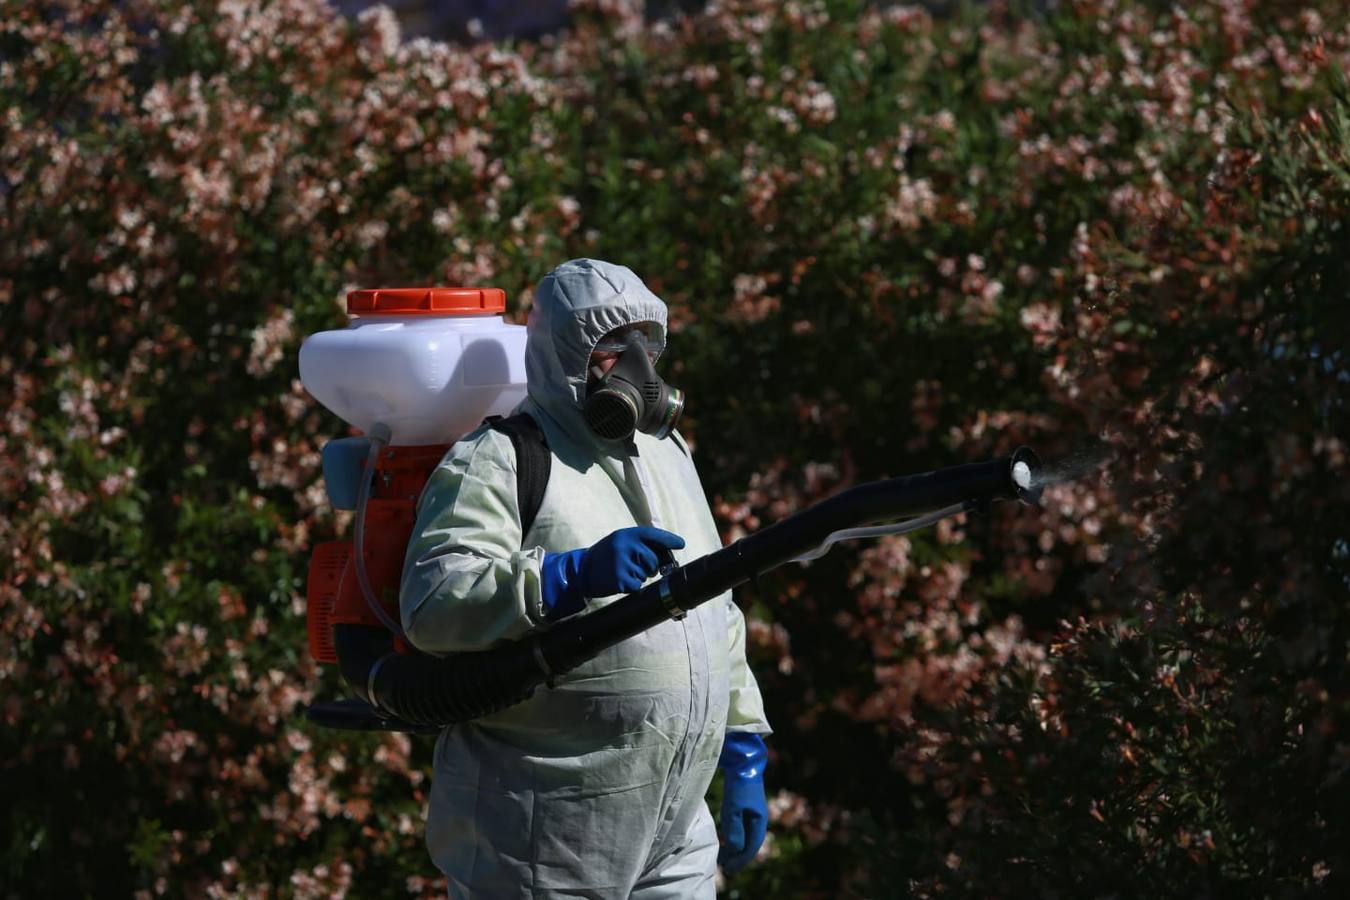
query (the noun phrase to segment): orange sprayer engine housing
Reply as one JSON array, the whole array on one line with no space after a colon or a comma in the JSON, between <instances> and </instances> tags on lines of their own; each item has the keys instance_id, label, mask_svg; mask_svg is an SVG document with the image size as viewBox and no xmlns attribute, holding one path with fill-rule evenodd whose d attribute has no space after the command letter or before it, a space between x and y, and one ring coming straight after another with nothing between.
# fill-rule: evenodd
<instances>
[{"instance_id":1,"label":"orange sprayer engine housing","mask_svg":"<svg viewBox=\"0 0 1350 900\"><path fill-rule=\"evenodd\" d=\"M424 485L451 445L387 446L379 454L366 513L364 550L367 573L372 589L396 622L399 618L398 593L407 546L415 520L415 507ZM368 606L359 584L351 539L321 543L313 549L308 570L307 597L308 646L311 656L319 663L334 664L338 662L333 642L332 629L335 624L355 624L384 627ZM395 639L395 648L400 652L410 652L403 640Z\"/></svg>"}]
</instances>

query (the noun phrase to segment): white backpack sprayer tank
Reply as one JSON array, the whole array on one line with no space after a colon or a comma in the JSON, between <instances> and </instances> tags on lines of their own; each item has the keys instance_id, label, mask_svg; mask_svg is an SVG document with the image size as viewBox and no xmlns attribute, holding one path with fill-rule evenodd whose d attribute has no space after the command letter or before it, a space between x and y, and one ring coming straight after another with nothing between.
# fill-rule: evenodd
<instances>
[{"instance_id":1,"label":"white backpack sprayer tank","mask_svg":"<svg viewBox=\"0 0 1350 900\"><path fill-rule=\"evenodd\" d=\"M498 288L437 288L362 289L347 294L347 310L352 320L347 328L314 334L303 343L298 357L302 384L320 403L364 434L328 441L322 452L325 486L334 508L356 511L353 539L319 544L311 555L307 586L309 652L319 663L339 663L333 628L340 625L360 626L395 636L394 648L404 653L410 649L402 639L397 599L403 561L422 487L452 444L491 415L506 415L525 397L525 327L504 323L505 293Z\"/></svg>"}]
</instances>

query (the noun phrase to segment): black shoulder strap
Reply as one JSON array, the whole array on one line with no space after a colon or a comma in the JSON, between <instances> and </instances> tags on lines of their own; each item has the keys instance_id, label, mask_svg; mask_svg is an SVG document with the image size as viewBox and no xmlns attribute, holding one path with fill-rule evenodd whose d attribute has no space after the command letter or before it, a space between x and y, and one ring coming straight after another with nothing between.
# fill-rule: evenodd
<instances>
[{"instance_id":1,"label":"black shoulder strap","mask_svg":"<svg viewBox=\"0 0 1350 900\"><path fill-rule=\"evenodd\" d=\"M533 418L525 412L506 418L496 416L490 417L486 420L491 428L506 435L511 439L517 460L517 493L523 536L529 533L541 506L551 473L552 455L543 432Z\"/></svg>"}]
</instances>

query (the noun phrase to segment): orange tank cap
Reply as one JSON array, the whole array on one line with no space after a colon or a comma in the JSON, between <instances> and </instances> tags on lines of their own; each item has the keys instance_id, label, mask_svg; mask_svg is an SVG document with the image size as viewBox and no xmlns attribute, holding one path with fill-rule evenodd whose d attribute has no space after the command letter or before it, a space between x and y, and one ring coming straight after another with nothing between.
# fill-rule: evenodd
<instances>
[{"instance_id":1,"label":"orange tank cap","mask_svg":"<svg viewBox=\"0 0 1350 900\"><path fill-rule=\"evenodd\" d=\"M482 313L499 314L505 312L505 291L497 288L465 288L431 287L427 288L383 288L354 290L347 294L347 311L349 315L445 315Z\"/></svg>"}]
</instances>

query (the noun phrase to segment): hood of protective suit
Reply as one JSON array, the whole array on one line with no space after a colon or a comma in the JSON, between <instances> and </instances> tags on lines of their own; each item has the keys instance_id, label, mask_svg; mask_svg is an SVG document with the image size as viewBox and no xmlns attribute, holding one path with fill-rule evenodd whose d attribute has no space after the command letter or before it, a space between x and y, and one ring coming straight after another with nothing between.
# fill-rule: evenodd
<instances>
[{"instance_id":1,"label":"hood of protective suit","mask_svg":"<svg viewBox=\"0 0 1350 900\"><path fill-rule=\"evenodd\" d=\"M527 325L526 369L529 397L573 437L595 447L598 443L585 423L582 412L587 390L587 371L592 350L602 337L614 329L638 323L654 323L656 339L664 350L667 325L667 306L627 267L593 259L576 259L561 264L540 281Z\"/></svg>"}]
</instances>

